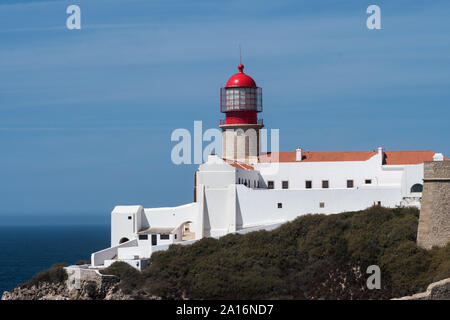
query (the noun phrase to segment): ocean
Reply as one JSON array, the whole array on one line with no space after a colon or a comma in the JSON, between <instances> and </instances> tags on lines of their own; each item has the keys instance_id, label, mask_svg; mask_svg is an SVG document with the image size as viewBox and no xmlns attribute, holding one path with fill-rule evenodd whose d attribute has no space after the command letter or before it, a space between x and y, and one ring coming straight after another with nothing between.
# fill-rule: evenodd
<instances>
[{"instance_id":1,"label":"ocean","mask_svg":"<svg viewBox=\"0 0 450 320\"><path fill-rule=\"evenodd\" d=\"M60 262L65 262L68 264L73 264L80 260L90 260L90 253L109 247L110 243L110 225L83 225L73 226L65 225L63 226L0 226L0 297L4 290L10 290L19 284L28 280L35 274L50 267L54 264Z\"/></svg>"}]
</instances>

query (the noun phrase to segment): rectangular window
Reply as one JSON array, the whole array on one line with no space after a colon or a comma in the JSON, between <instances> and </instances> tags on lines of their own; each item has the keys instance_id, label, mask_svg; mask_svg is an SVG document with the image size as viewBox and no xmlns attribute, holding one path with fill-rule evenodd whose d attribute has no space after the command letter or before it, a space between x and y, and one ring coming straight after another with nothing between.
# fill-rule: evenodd
<instances>
[{"instance_id":1,"label":"rectangular window","mask_svg":"<svg viewBox=\"0 0 450 320\"><path fill-rule=\"evenodd\" d=\"M156 234L152 234L152 238L151 236L152 240L152 246L158 245L157 244L157 235Z\"/></svg>"},{"instance_id":2,"label":"rectangular window","mask_svg":"<svg viewBox=\"0 0 450 320\"><path fill-rule=\"evenodd\" d=\"M288 189L289 187L289 182L287 181L282 181L282 189Z\"/></svg>"},{"instance_id":3,"label":"rectangular window","mask_svg":"<svg viewBox=\"0 0 450 320\"><path fill-rule=\"evenodd\" d=\"M306 181L305 182L305 188L307 189L311 189L312 187L312 181L308 180Z\"/></svg>"},{"instance_id":4,"label":"rectangular window","mask_svg":"<svg viewBox=\"0 0 450 320\"><path fill-rule=\"evenodd\" d=\"M148 240L148 235L139 235L139 240Z\"/></svg>"},{"instance_id":5,"label":"rectangular window","mask_svg":"<svg viewBox=\"0 0 450 320\"><path fill-rule=\"evenodd\" d=\"M324 202L320 202L319 205L320 208L324 208L325 207L325 203Z\"/></svg>"},{"instance_id":6,"label":"rectangular window","mask_svg":"<svg viewBox=\"0 0 450 320\"><path fill-rule=\"evenodd\" d=\"M323 180L322 183L322 188L329 188L329 181L327 180Z\"/></svg>"},{"instance_id":7,"label":"rectangular window","mask_svg":"<svg viewBox=\"0 0 450 320\"><path fill-rule=\"evenodd\" d=\"M371 184L372 182L372 180L370 179L366 179L365 182L365 184Z\"/></svg>"},{"instance_id":8,"label":"rectangular window","mask_svg":"<svg viewBox=\"0 0 450 320\"><path fill-rule=\"evenodd\" d=\"M131 220L132 218L132 216L128 216L128 220Z\"/></svg>"},{"instance_id":9,"label":"rectangular window","mask_svg":"<svg viewBox=\"0 0 450 320\"><path fill-rule=\"evenodd\" d=\"M278 203L277 206L278 208L282 208L282 203Z\"/></svg>"},{"instance_id":10,"label":"rectangular window","mask_svg":"<svg viewBox=\"0 0 450 320\"><path fill-rule=\"evenodd\" d=\"M274 189L274 181L268 181L267 185L268 189Z\"/></svg>"},{"instance_id":11,"label":"rectangular window","mask_svg":"<svg viewBox=\"0 0 450 320\"><path fill-rule=\"evenodd\" d=\"M170 235L168 234L161 234L160 236L160 240L169 240L170 239Z\"/></svg>"},{"instance_id":12,"label":"rectangular window","mask_svg":"<svg viewBox=\"0 0 450 320\"><path fill-rule=\"evenodd\" d=\"M353 188L354 186L354 181L352 180L347 180L347 188Z\"/></svg>"}]
</instances>

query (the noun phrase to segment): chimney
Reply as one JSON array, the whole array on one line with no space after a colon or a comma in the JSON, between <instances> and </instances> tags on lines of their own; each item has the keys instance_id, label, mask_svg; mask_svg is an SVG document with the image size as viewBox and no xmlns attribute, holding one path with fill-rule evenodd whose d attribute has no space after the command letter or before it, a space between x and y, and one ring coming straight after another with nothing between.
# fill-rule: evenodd
<instances>
[{"instance_id":1,"label":"chimney","mask_svg":"<svg viewBox=\"0 0 450 320\"><path fill-rule=\"evenodd\" d=\"M444 161L444 157L442 153L435 153L433 157L433 161Z\"/></svg>"},{"instance_id":2,"label":"chimney","mask_svg":"<svg viewBox=\"0 0 450 320\"><path fill-rule=\"evenodd\" d=\"M378 147L378 155L379 155L381 159L381 163L383 166L384 162L384 154L383 149L382 147Z\"/></svg>"},{"instance_id":3,"label":"chimney","mask_svg":"<svg viewBox=\"0 0 450 320\"><path fill-rule=\"evenodd\" d=\"M302 161L302 148L298 147L296 150L296 161Z\"/></svg>"}]
</instances>

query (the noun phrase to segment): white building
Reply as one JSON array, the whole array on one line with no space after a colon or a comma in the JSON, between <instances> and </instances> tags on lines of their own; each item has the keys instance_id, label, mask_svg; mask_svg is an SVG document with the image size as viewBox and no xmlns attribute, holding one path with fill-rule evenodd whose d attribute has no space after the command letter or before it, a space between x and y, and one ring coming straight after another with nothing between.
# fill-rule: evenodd
<instances>
[{"instance_id":1,"label":"white building","mask_svg":"<svg viewBox=\"0 0 450 320\"><path fill-rule=\"evenodd\" d=\"M262 94L252 78L243 73L243 65L239 65L239 72L230 78L226 87L221 89L221 111L227 115L220 125L223 131L223 158L212 154L206 163L200 165L195 178L195 201L182 206L146 209L141 206L116 206L111 214L111 247L92 254L91 261L93 267L106 267L118 260L126 262L139 269L144 268L153 252L167 249L172 244L190 244L204 237L219 237L233 232L244 233L260 229L272 229L301 215L312 213L324 213L329 214L364 209L375 204L387 207L406 206L420 206L424 161L443 161L448 159L432 151L387 151L380 148L373 151L326 152L306 152L299 148L291 152L260 154L260 139L259 130L264 126L257 116L262 110Z\"/></svg>"}]
</instances>

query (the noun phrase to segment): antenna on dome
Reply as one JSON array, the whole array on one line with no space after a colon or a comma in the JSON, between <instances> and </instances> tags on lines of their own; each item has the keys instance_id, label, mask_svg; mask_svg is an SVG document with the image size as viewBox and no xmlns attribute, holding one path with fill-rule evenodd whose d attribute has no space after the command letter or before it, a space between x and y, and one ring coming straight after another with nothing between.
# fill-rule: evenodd
<instances>
[{"instance_id":1,"label":"antenna on dome","mask_svg":"<svg viewBox=\"0 0 450 320\"><path fill-rule=\"evenodd\" d=\"M239 44L239 48L240 60L240 64L242 64L242 55L241 48L241 44Z\"/></svg>"}]
</instances>

